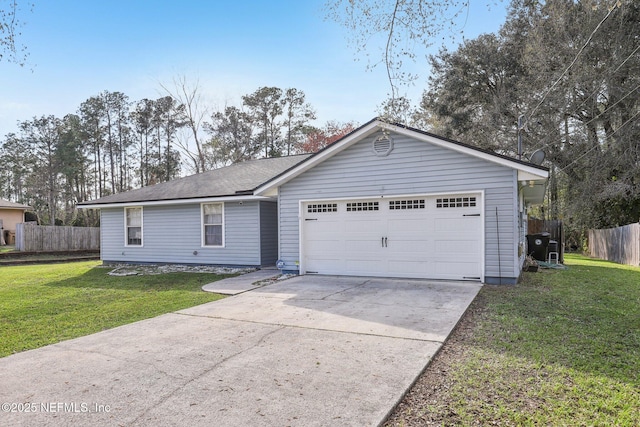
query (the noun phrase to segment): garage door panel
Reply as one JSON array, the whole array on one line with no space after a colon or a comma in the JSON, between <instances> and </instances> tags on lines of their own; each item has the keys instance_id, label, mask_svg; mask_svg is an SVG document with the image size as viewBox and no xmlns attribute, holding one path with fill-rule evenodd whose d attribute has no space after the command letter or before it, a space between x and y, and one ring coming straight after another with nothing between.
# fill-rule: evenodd
<instances>
[{"instance_id":1,"label":"garage door panel","mask_svg":"<svg viewBox=\"0 0 640 427\"><path fill-rule=\"evenodd\" d=\"M361 253L371 251L373 248L382 247L380 239L375 240L370 238L368 239L364 237L360 239L347 239L344 245L345 249L349 252L354 253ZM375 256L380 256L380 254L376 254Z\"/></svg>"},{"instance_id":2,"label":"garage door panel","mask_svg":"<svg viewBox=\"0 0 640 427\"><path fill-rule=\"evenodd\" d=\"M430 263L424 260L416 260L412 261L406 260L390 260L388 263L388 269L392 276L403 277L422 277L429 272Z\"/></svg>"},{"instance_id":3,"label":"garage door panel","mask_svg":"<svg viewBox=\"0 0 640 427\"><path fill-rule=\"evenodd\" d=\"M388 241L388 248L392 250L394 254L406 254L410 255L415 254L429 254L433 252L433 242L429 241L421 240L393 239L392 241Z\"/></svg>"},{"instance_id":4,"label":"garage door panel","mask_svg":"<svg viewBox=\"0 0 640 427\"><path fill-rule=\"evenodd\" d=\"M398 233L406 233L410 234L421 233L427 233L434 230L433 220L423 215L421 216L413 216L402 218L394 218L388 220L388 226L387 230L389 234Z\"/></svg>"},{"instance_id":5,"label":"garage door panel","mask_svg":"<svg viewBox=\"0 0 640 427\"><path fill-rule=\"evenodd\" d=\"M318 254L327 253L335 253L335 248L341 243L339 239L326 239L320 240L319 238L308 243L308 247L307 248L310 252Z\"/></svg>"},{"instance_id":6,"label":"garage door panel","mask_svg":"<svg viewBox=\"0 0 640 427\"><path fill-rule=\"evenodd\" d=\"M447 261L436 261L433 263L435 267L435 271L437 275L443 278L448 278L452 279L459 278L472 278L476 277L479 278L479 264L476 262L466 262L463 260L449 260Z\"/></svg>"},{"instance_id":7,"label":"garage door panel","mask_svg":"<svg viewBox=\"0 0 640 427\"><path fill-rule=\"evenodd\" d=\"M461 217L453 218L435 218L435 230L453 230L457 233L467 232L471 233L477 230L478 225L478 221L474 221L475 217L465 217L461 214L457 214Z\"/></svg>"},{"instance_id":8,"label":"garage door panel","mask_svg":"<svg viewBox=\"0 0 640 427\"><path fill-rule=\"evenodd\" d=\"M363 233L370 234L374 230L381 230L384 226L384 222L380 219L368 217L361 217L359 218L350 218L346 221L344 221L344 228L345 232L350 233Z\"/></svg>"},{"instance_id":9,"label":"garage door panel","mask_svg":"<svg viewBox=\"0 0 640 427\"><path fill-rule=\"evenodd\" d=\"M336 257L331 257L317 257L308 262L307 269L308 272L327 272L335 270L333 274L339 274L336 272L343 268L342 264L342 260Z\"/></svg>"},{"instance_id":10,"label":"garage door panel","mask_svg":"<svg viewBox=\"0 0 640 427\"><path fill-rule=\"evenodd\" d=\"M339 235L341 227L341 222L337 220L311 220L304 223L305 230L310 240L324 236L329 235Z\"/></svg>"},{"instance_id":11,"label":"garage door panel","mask_svg":"<svg viewBox=\"0 0 640 427\"><path fill-rule=\"evenodd\" d=\"M346 258L345 261L345 266L347 274L356 275L375 275L382 274L383 270L379 261L368 258Z\"/></svg>"},{"instance_id":12,"label":"garage door panel","mask_svg":"<svg viewBox=\"0 0 640 427\"><path fill-rule=\"evenodd\" d=\"M478 242L474 240L460 240L456 241L446 240L436 240L435 245L436 253L441 254L448 254L453 256L467 254L480 255L480 246Z\"/></svg>"}]
</instances>

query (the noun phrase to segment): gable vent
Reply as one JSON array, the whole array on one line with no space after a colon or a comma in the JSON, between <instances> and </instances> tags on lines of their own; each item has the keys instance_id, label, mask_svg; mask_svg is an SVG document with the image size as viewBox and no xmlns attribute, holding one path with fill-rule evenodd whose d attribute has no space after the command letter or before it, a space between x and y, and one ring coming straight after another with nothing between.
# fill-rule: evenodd
<instances>
[{"instance_id":1,"label":"gable vent","mask_svg":"<svg viewBox=\"0 0 640 427\"><path fill-rule=\"evenodd\" d=\"M393 149L393 139L387 135L381 135L375 139L372 146L374 152L377 156L382 157L389 155Z\"/></svg>"}]
</instances>

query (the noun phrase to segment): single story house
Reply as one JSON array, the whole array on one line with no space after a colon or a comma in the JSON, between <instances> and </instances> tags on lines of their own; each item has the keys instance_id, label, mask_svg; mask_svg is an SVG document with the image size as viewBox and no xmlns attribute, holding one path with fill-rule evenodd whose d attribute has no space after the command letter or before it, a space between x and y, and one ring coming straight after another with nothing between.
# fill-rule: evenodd
<instances>
[{"instance_id":1,"label":"single story house","mask_svg":"<svg viewBox=\"0 0 640 427\"><path fill-rule=\"evenodd\" d=\"M526 207L543 201L549 170L535 164L500 155L416 129L374 119L326 148L312 155L254 160L184 178L83 203L79 207L101 209L101 258L106 262L194 263L201 264L263 266L277 264L282 270L295 273L468 280L489 283L515 283L520 275L526 251Z\"/></svg>"},{"instance_id":2,"label":"single story house","mask_svg":"<svg viewBox=\"0 0 640 427\"><path fill-rule=\"evenodd\" d=\"M31 208L30 206L8 201L0 198L0 244L13 244L12 237L15 237L16 225L25 221L25 212Z\"/></svg>"}]
</instances>

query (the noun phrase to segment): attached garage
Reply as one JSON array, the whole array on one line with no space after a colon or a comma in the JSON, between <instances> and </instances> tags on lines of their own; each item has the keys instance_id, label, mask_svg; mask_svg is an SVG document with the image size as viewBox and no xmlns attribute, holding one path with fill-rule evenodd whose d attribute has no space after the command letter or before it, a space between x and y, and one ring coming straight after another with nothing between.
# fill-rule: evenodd
<instances>
[{"instance_id":1,"label":"attached garage","mask_svg":"<svg viewBox=\"0 0 640 427\"><path fill-rule=\"evenodd\" d=\"M543 202L549 170L538 165L494 153L412 128L388 123L375 119L254 190L255 196L276 197L278 201L279 268L294 273L464 280L507 284L517 282L524 261L527 206Z\"/></svg>"},{"instance_id":2,"label":"attached garage","mask_svg":"<svg viewBox=\"0 0 640 427\"><path fill-rule=\"evenodd\" d=\"M339 200L322 200L303 202L301 206L301 274L319 274L424 278L466 280L481 280L483 254L482 193L466 194L423 195Z\"/></svg>"}]
</instances>

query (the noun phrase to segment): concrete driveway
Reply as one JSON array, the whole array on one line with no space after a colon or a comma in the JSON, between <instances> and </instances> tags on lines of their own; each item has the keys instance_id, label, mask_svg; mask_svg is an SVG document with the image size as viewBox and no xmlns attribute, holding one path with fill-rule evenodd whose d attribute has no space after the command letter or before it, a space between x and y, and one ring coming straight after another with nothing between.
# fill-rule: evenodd
<instances>
[{"instance_id":1,"label":"concrete driveway","mask_svg":"<svg viewBox=\"0 0 640 427\"><path fill-rule=\"evenodd\" d=\"M435 354L481 287L478 283L319 276L300 276L214 302L0 359L0 425L51 426L316 426L375 426L381 423Z\"/></svg>"}]
</instances>

